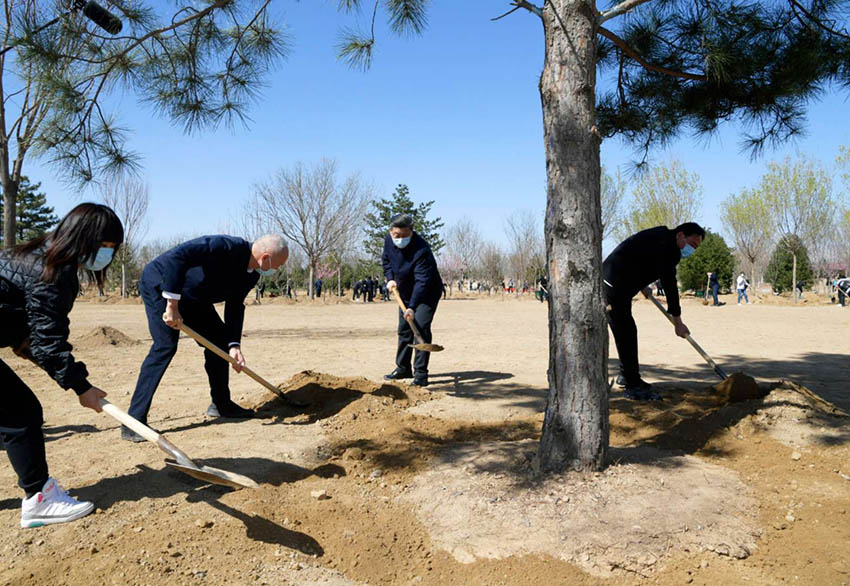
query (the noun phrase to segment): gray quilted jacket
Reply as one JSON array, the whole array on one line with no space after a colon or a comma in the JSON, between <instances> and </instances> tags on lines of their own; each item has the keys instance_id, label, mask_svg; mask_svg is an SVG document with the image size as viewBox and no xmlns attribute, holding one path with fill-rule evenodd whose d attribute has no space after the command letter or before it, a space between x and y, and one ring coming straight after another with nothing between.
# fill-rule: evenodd
<instances>
[{"instance_id":1,"label":"gray quilted jacket","mask_svg":"<svg viewBox=\"0 0 850 586\"><path fill-rule=\"evenodd\" d=\"M47 283L41 280L43 269L43 251L38 251L22 257L13 257L7 249L0 252L0 347L20 348L28 342L31 359L43 369L61 386L66 389L72 388L79 395L92 387L87 380L88 373L84 364L75 360L72 354L72 346L68 343L69 327L68 317L79 290L77 267L72 263L59 267L55 283Z\"/></svg>"}]
</instances>

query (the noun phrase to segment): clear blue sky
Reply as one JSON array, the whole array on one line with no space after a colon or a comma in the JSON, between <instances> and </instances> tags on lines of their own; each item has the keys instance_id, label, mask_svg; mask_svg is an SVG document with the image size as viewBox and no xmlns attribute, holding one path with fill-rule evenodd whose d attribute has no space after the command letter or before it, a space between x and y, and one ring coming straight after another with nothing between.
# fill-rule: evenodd
<instances>
[{"instance_id":1,"label":"clear blue sky","mask_svg":"<svg viewBox=\"0 0 850 586\"><path fill-rule=\"evenodd\" d=\"M149 239L218 231L239 210L256 182L266 179L274 170L301 161L310 165L323 157L336 158L343 173L358 172L387 197L400 182L409 185L414 201L435 200L434 212L450 224L465 215L473 218L490 241L503 239L503 219L517 208L543 213L545 205L545 173L540 100L536 86L543 59L543 36L539 19L521 10L495 23L489 20L510 8L507 0L465 0L461 2L438 1L431 4L429 26L421 37L397 38L379 24L377 52L369 72L354 71L335 59L339 27L356 23L357 18L336 13L337 2L281 2L274 5L292 37L292 52L271 77L262 99L252 108L249 128L223 128L189 137L139 103L128 93L109 104L132 132L129 146L143 157L143 176L150 184ZM719 231L718 203L731 193L756 184L768 161L801 152L831 164L841 144L850 145L846 94L831 93L810 106L807 136L754 162L739 152L740 127L728 124L711 143L685 135L666 150L651 153L655 162L675 157L700 176L705 192L703 215L696 219ZM93 193L79 194L55 180L53 171L31 159L24 173L39 182L60 215ZM609 171L628 171L634 155L631 147L613 138L602 143L602 161Z\"/></svg>"}]
</instances>

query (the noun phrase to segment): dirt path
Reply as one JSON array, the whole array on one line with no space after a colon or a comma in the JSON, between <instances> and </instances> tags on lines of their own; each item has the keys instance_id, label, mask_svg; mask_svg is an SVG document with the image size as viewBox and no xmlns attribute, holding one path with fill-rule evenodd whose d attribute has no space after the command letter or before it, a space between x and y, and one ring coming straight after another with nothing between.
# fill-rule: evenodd
<instances>
[{"instance_id":1,"label":"dirt path","mask_svg":"<svg viewBox=\"0 0 850 586\"><path fill-rule=\"evenodd\" d=\"M260 418L240 423L217 423L203 417L208 400L200 348L185 338L154 400L150 423L198 460L252 476L262 487L240 491L204 485L163 465L164 454L151 445L120 442L116 422L82 409L42 373L3 350L1 354L37 392L45 407L45 430L51 472L77 496L95 501L99 512L76 523L25 531L18 529L20 494L8 463L0 467L0 549L4 554L0 584L339 584L635 584L649 579L660 584L850 584L850 426L785 383L761 400L724 406L707 391L715 375L647 301L635 304L644 376L661 388L666 400L657 404L634 404L615 391L611 399L612 465L602 474L538 478L534 454L545 404L547 354L546 307L529 300L447 300L438 310L433 335L447 350L432 357L432 386L426 390L376 382L393 367L395 310L391 304L267 304L247 307L244 351L250 365L262 375L313 404L300 412L287 408L246 376L231 375L234 399L259 408ZM849 310L810 304L800 307L765 304L711 308L686 299L683 318L700 344L730 372L745 369L766 388L772 380L791 379L846 410L850 409ZM72 315L72 338L93 379L117 405L126 408L149 341L141 305L78 303Z\"/></svg>"}]
</instances>

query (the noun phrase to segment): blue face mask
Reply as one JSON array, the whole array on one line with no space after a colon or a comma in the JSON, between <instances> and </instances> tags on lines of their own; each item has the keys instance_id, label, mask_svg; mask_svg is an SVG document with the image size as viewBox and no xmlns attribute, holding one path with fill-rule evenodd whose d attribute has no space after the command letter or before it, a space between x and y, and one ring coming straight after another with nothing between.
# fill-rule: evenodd
<instances>
[{"instance_id":1,"label":"blue face mask","mask_svg":"<svg viewBox=\"0 0 850 586\"><path fill-rule=\"evenodd\" d=\"M401 249L405 248L410 242L412 238L412 236L401 238L392 238L393 242L394 242L395 246Z\"/></svg>"},{"instance_id":2,"label":"blue face mask","mask_svg":"<svg viewBox=\"0 0 850 586\"><path fill-rule=\"evenodd\" d=\"M259 268L255 270L262 276L266 276L267 277L275 275L276 271L277 270L273 268L265 269ZM271 266L271 262L270 260L270 264ZM261 263L260 266L261 268Z\"/></svg>"},{"instance_id":3,"label":"blue face mask","mask_svg":"<svg viewBox=\"0 0 850 586\"><path fill-rule=\"evenodd\" d=\"M99 271L105 268L112 260L114 252L114 248L105 247L101 246L93 258L88 259L82 263L83 267L88 270L95 271Z\"/></svg>"},{"instance_id":4,"label":"blue face mask","mask_svg":"<svg viewBox=\"0 0 850 586\"><path fill-rule=\"evenodd\" d=\"M685 259L692 255L695 251L695 248L689 244L686 243L684 247L680 250L681 258Z\"/></svg>"}]
</instances>

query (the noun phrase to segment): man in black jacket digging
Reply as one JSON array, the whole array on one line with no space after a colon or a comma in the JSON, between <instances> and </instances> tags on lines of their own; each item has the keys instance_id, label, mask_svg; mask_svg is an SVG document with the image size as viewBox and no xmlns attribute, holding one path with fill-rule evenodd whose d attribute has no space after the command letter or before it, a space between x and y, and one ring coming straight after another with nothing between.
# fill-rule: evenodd
<instances>
[{"instance_id":1,"label":"man in black jacket digging","mask_svg":"<svg viewBox=\"0 0 850 586\"><path fill-rule=\"evenodd\" d=\"M621 365L617 383L625 387L625 393L628 398L636 400L660 400L661 396L652 390L651 385L641 379L639 370L637 336L637 330L631 309L632 297L656 280L660 280L666 295L668 313L673 317L676 335L685 338L690 332L682 321L676 276L676 267L681 259L690 256L700 244L705 235L704 229L694 222L687 222L673 229L661 226L641 231L622 242L603 262L604 289L608 306L608 317Z\"/></svg>"},{"instance_id":2,"label":"man in black jacket digging","mask_svg":"<svg viewBox=\"0 0 850 586\"><path fill-rule=\"evenodd\" d=\"M405 317L412 318L426 344L432 342L431 325L442 291L442 281L433 255L429 245L421 236L413 231L413 218L407 214L397 214L391 218L389 234L385 238L382 256L382 262L388 291L392 292L396 288L407 309L404 315L399 309L398 340L395 371L383 377L388 380L413 378L413 384L427 387L430 352L417 350L412 372L411 367L412 348L408 346L414 342L413 332Z\"/></svg>"}]
</instances>

